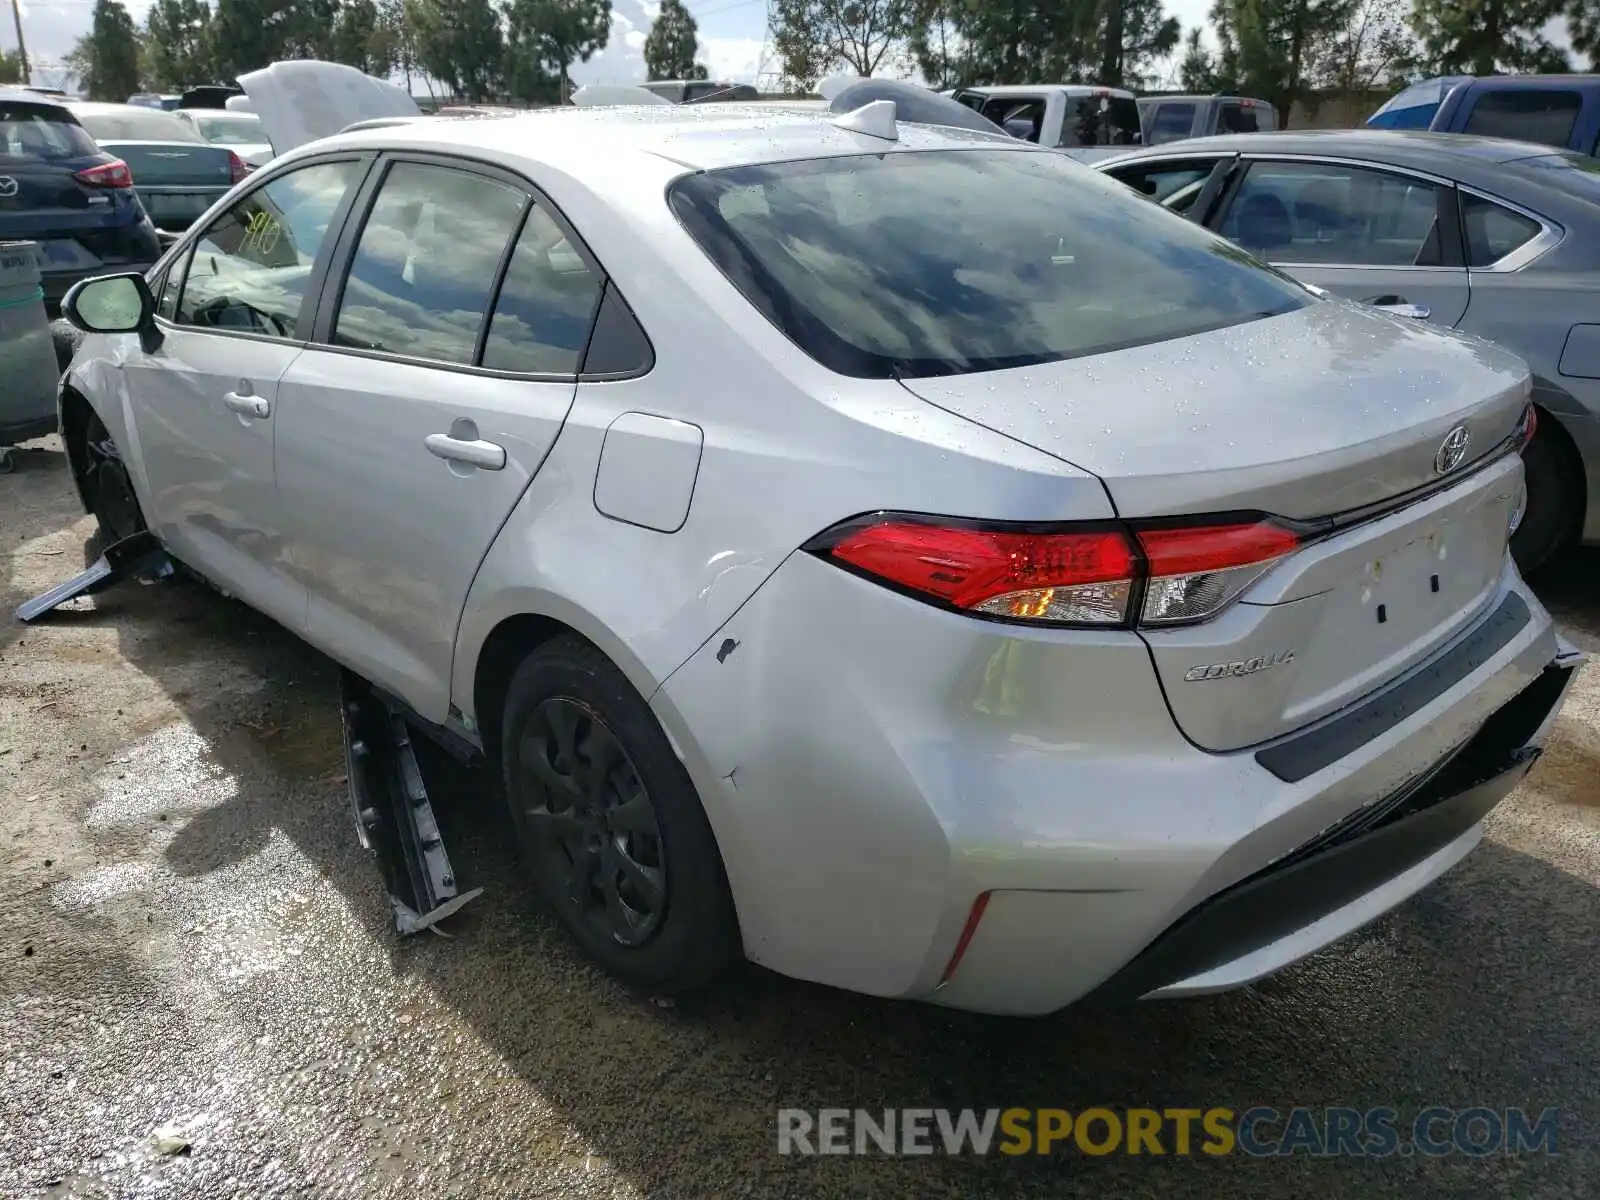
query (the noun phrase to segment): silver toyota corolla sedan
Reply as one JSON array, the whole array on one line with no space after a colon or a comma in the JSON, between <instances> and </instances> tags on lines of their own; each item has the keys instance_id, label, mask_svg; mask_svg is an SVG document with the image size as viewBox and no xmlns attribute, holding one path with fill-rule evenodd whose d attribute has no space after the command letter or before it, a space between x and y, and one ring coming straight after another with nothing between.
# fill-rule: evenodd
<instances>
[{"instance_id":1,"label":"silver toyota corolla sedan","mask_svg":"<svg viewBox=\"0 0 1600 1200\"><path fill-rule=\"evenodd\" d=\"M418 731L448 733L497 761L530 873L573 938L624 982L663 994L705 986L742 956L799 978L992 1013L1045 1014L1091 992L1132 997L1210 992L1258 979L1354 930L1440 876L1478 843L1483 818L1527 772L1577 661L1507 557L1523 498L1521 447L1534 432L1528 368L1491 344L1314 294L1231 244L1058 154L1002 137L898 120L891 100L842 114L735 105L576 110L376 128L317 141L282 156L230 193L149 273L81 284L67 307L88 335L62 387L61 425L86 503L113 537L148 527L183 565L277 620L404 705Z\"/></svg>"}]
</instances>

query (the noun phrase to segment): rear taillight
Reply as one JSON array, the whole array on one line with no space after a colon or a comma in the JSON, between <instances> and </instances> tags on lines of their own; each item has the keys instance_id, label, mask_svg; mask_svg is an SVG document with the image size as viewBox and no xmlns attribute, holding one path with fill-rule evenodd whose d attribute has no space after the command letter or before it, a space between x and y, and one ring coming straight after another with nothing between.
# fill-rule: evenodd
<instances>
[{"instance_id":1,"label":"rear taillight","mask_svg":"<svg viewBox=\"0 0 1600 1200\"><path fill-rule=\"evenodd\" d=\"M1296 550L1300 540L1292 531L1268 522L1145 529L1137 534L1146 559L1148 575L1141 615L1141 624L1174 624L1203 619L1219 612L1268 569L1274 561Z\"/></svg>"},{"instance_id":2,"label":"rear taillight","mask_svg":"<svg viewBox=\"0 0 1600 1200\"><path fill-rule=\"evenodd\" d=\"M251 172L252 168L239 157L236 152L229 151L231 182L236 184L241 181Z\"/></svg>"},{"instance_id":3,"label":"rear taillight","mask_svg":"<svg viewBox=\"0 0 1600 1200\"><path fill-rule=\"evenodd\" d=\"M1538 423L1537 408L1532 404L1528 404L1525 409L1514 433L1519 451L1526 448L1532 441L1537 430Z\"/></svg>"},{"instance_id":4,"label":"rear taillight","mask_svg":"<svg viewBox=\"0 0 1600 1200\"><path fill-rule=\"evenodd\" d=\"M75 172L73 177L80 183L94 187L120 189L133 187L133 179L131 171L124 161L118 159L107 163L91 167Z\"/></svg>"},{"instance_id":5,"label":"rear taillight","mask_svg":"<svg viewBox=\"0 0 1600 1200\"><path fill-rule=\"evenodd\" d=\"M1098 525L1040 530L885 514L841 524L813 541L807 548L850 570L925 601L988 618L1033 623L1098 627L1192 623L1215 616L1300 542L1294 531L1267 520L1220 524Z\"/></svg>"}]
</instances>

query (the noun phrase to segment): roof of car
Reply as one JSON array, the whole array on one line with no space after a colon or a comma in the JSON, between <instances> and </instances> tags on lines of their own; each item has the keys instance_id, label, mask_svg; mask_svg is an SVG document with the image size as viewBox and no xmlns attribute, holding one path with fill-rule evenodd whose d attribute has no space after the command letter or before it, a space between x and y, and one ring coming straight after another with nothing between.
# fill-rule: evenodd
<instances>
[{"instance_id":1,"label":"roof of car","mask_svg":"<svg viewBox=\"0 0 1600 1200\"><path fill-rule=\"evenodd\" d=\"M829 113L766 102L709 105L667 105L628 107L552 108L466 120L432 119L346 133L313 145L445 143L508 158L531 157L578 172L601 156L652 155L695 170L817 157L882 152L891 144L840 127ZM1004 135L901 122L897 146L904 149L934 149L981 144L1003 149L1039 149Z\"/></svg>"},{"instance_id":2,"label":"roof of car","mask_svg":"<svg viewBox=\"0 0 1600 1200\"><path fill-rule=\"evenodd\" d=\"M1002 98L1013 96L1025 96L1057 91L1099 93L1120 96L1133 97L1133 93L1124 89L1088 84L1041 83L1029 85L1014 84L1010 85L976 86L958 89L960 91Z\"/></svg>"},{"instance_id":3,"label":"roof of car","mask_svg":"<svg viewBox=\"0 0 1600 1200\"><path fill-rule=\"evenodd\" d=\"M1433 133L1419 130L1330 129L1226 134L1173 142L1132 152L1114 161L1216 152L1314 154L1375 158L1388 164L1444 173L1459 168L1464 160L1478 164L1502 164L1553 153L1552 147L1542 144L1460 134Z\"/></svg>"},{"instance_id":4,"label":"roof of car","mask_svg":"<svg viewBox=\"0 0 1600 1200\"><path fill-rule=\"evenodd\" d=\"M0 102L15 103L19 102L45 106L66 107L64 97L15 87L0 87Z\"/></svg>"}]
</instances>

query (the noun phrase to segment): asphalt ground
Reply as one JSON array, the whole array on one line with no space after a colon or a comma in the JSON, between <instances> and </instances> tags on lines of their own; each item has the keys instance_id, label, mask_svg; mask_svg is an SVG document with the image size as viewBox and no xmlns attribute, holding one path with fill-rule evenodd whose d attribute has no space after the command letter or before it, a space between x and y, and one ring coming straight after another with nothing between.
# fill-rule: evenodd
<instances>
[{"instance_id":1,"label":"asphalt ground","mask_svg":"<svg viewBox=\"0 0 1600 1200\"><path fill-rule=\"evenodd\" d=\"M1220 997L1007 1021L849 995L752 970L712 999L670 1008L630 995L586 965L534 901L513 859L507 823L471 776L439 772L434 790L458 873L487 890L441 937L396 938L373 863L358 847L348 814L333 665L267 620L194 584L123 585L36 628L0 621L0 1197L803 1197L1172 1196L1283 1197L1580 1197L1600 1192L1595 1116L1600 1058L1600 667L1583 669L1534 774L1492 817L1486 843L1452 874L1359 936L1256 986ZM1293 1108L1395 1108L1401 1128L1426 1107L1554 1110L1557 1152L1319 1157L1186 1154L1085 1154L1070 1142L1051 1155L779 1155L775 1131L780 1108ZM77 508L58 443L26 447L0 483L0 613L78 571L92 527ZM1578 553L1539 585L1571 641L1600 652L1600 553Z\"/></svg>"}]
</instances>

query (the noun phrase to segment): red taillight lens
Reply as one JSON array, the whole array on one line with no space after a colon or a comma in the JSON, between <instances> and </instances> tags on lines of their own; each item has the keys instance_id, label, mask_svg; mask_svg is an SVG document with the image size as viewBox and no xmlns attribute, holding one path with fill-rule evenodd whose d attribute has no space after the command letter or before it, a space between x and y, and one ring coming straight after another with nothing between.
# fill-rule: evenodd
<instances>
[{"instance_id":1,"label":"red taillight lens","mask_svg":"<svg viewBox=\"0 0 1600 1200\"><path fill-rule=\"evenodd\" d=\"M83 169L74 173L74 178L85 185L95 187L119 189L133 187L133 179L131 171L125 162L119 159L107 163Z\"/></svg>"},{"instance_id":2,"label":"red taillight lens","mask_svg":"<svg viewBox=\"0 0 1600 1200\"><path fill-rule=\"evenodd\" d=\"M253 169L239 157L236 152L229 151L231 182L236 184L244 179Z\"/></svg>"},{"instance_id":3,"label":"red taillight lens","mask_svg":"<svg viewBox=\"0 0 1600 1200\"><path fill-rule=\"evenodd\" d=\"M1143 624L1168 624L1195 621L1217 614L1280 558L1295 551L1300 539L1290 529L1264 522L1223 525L1141 529L1137 535L1147 561L1149 577L1140 619Z\"/></svg>"},{"instance_id":4,"label":"red taillight lens","mask_svg":"<svg viewBox=\"0 0 1600 1200\"><path fill-rule=\"evenodd\" d=\"M1524 449L1531 443L1537 430L1538 422L1537 408L1533 404L1529 404L1525 409L1515 433L1518 440L1518 450Z\"/></svg>"},{"instance_id":5,"label":"red taillight lens","mask_svg":"<svg viewBox=\"0 0 1600 1200\"><path fill-rule=\"evenodd\" d=\"M828 549L831 558L900 588L963 609L991 616L1070 623L1113 624L1125 622L1136 568L1132 548L1124 534L1114 530L1037 534L886 519L848 532Z\"/></svg>"},{"instance_id":6,"label":"red taillight lens","mask_svg":"<svg viewBox=\"0 0 1600 1200\"><path fill-rule=\"evenodd\" d=\"M1142 595L1136 623L1154 625L1190 623L1216 615L1277 561L1301 545L1295 531L1269 521L1208 525L1105 527L1031 532L886 515L867 522L851 522L824 535L808 547L859 573L914 595L978 615L1028 622L1101 626L1134 624L1134 596Z\"/></svg>"}]
</instances>

